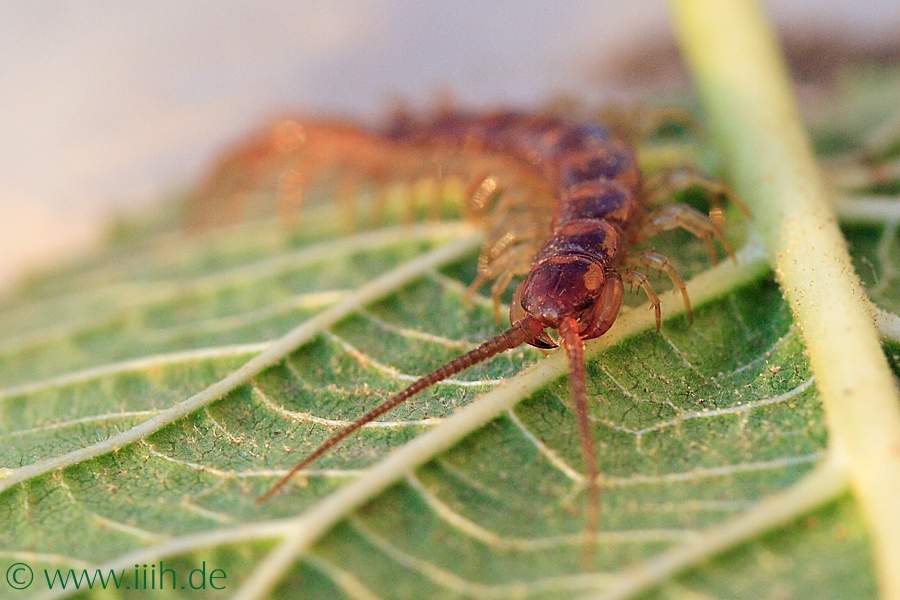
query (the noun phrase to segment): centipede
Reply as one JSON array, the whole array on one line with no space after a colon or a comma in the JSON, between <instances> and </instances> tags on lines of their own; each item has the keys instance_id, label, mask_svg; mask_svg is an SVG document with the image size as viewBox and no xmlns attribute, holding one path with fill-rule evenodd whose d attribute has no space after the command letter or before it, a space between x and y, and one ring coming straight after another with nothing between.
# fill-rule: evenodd
<instances>
[{"instance_id":1,"label":"centipede","mask_svg":"<svg viewBox=\"0 0 900 600\"><path fill-rule=\"evenodd\" d=\"M595 444L589 420L584 342L601 336L612 327L622 307L627 286L644 291L659 331L662 322L660 299L646 273L651 270L666 276L683 300L688 319L693 322L693 311L685 282L670 258L644 246L646 241L666 231L683 229L704 241L714 262L718 260L716 241L733 260L735 255L723 229L723 203L732 199L721 184L708 184L709 214L683 203L665 203L659 199L678 187L708 181L697 177L644 178L638 163L633 137L589 119L508 109L481 112L445 111L424 118L398 113L379 129L339 120L287 118L261 130L225 151L195 194L189 220L194 226L216 219L228 222L239 218L251 191L265 185L275 190L278 215L298 218L307 186L329 173L340 172L338 200L352 216L356 188L367 180L380 190L390 181L452 175L463 180L466 188L464 214L481 222L487 235L478 260L478 274L468 289L469 296L490 281L494 312L499 322L502 297L519 277L511 297L507 329L427 374L341 428L298 463L257 501L270 499L296 475L351 434L440 381L524 343L547 351L561 346L567 357L573 410L576 417L586 482L583 563L590 564L600 523L600 487Z\"/></svg>"}]
</instances>

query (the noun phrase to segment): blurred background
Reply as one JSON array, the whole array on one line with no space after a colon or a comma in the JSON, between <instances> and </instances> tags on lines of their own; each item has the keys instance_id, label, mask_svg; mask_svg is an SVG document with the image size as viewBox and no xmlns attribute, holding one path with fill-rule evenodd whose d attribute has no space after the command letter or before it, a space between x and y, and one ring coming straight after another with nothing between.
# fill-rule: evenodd
<instances>
[{"instance_id":1,"label":"blurred background","mask_svg":"<svg viewBox=\"0 0 900 600\"><path fill-rule=\"evenodd\" d=\"M22 273L80 251L101 239L103 224L113 212L143 210L172 191L191 186L221 146L282 111L344 114L373 119L399 100L424 108L447 93L464 105L508 104L535 106L561 93L592 102L609 101L674 54L664 0L456 1L452 3L409 0L269 0L250 3L227 0L157 0L133 4L102 0L20 2L0 0L0 290L9 288ZM827 40L838 36L861 48L869 44L900 47L900 1L890 0L770 0L765 3L782 32L824 32ZM814 66L835 59L813 48L804 59Z\"/></svg>"}]
</instances>

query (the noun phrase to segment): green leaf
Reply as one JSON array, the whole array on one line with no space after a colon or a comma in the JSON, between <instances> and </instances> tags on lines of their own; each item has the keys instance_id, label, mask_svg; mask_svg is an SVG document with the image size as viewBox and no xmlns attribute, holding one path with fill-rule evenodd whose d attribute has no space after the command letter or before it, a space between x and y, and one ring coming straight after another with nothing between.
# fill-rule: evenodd
<instances>
[{"instance_id":1,"label":"green leaf","mask_svg":"<svg viewBox=\"0 0 900 600\"><path fill-rule=\"evenodd\" d=\"M737 262L711 266L701 243L680 234L660 239L656 247L676 260L690 284L696 319L689 324L674 294L664 293L666 322L658 333L639 295L611 332L590 346L589 391L603 485L602 524L593 572L579 570L584 503L581 455L562 356L524 348L501 355L421 394L340 445L268 503L254 501L329 433L419 376L497 333L489 299L461 300L474 275L479 237L466 224L433 224L335 236L336 209L326 203L299 232L259 222L192 237L169 221L122 233L105 251L70 268L36 278L1 305L0 320L0 449L4 478L0 483L0 570L25 562L35 571L35 583L15 597L33 597L49 591L43 570L124 570L123 585L141 588L144 564L175 573L153 597L225 597L210 584L224 585L227 596L329 598L567 598L619 590L637 566L676 560L693 569L664 580L655 597L873 597L876 589L863 519L826 461L828 433L802 338L764 262L752 224L730 213L730 238L747 240ZM857 266L879 307L897 312L897 227L877 216L847 229ZM206 591L189 589L192 569L203 569ZM888 339L886 347L897 373L900 347ZM733 532L725 543L709 534L718 527ZM13 595L9 581L0 580L4 595Z\"/></svg>"}]
</instances>

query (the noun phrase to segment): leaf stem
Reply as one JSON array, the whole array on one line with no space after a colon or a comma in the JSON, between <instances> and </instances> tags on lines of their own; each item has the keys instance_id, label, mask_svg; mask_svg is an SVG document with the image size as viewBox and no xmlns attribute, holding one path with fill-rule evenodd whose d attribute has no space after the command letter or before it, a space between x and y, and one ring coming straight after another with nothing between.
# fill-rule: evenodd
<instances>
[{"instance_id":1,"label":"leaf stem","mask_svg":"<svg viewBox=\"0 0 900 600\"><path fill-rule=\"evenodd\" d=\"M880 346L868 300L853 269L807 138L798 117L789 80L774 37L757 2L750 0L670 0L683 48L699 86L733 176L735 189L753 210L781 286L805 340L825 408L831 447L838 461L845 461L852 487L872 536L876 567L883 597L900 599L900 511L896 510L900 491L900 396Z\"/></svg>"}]
</instances>

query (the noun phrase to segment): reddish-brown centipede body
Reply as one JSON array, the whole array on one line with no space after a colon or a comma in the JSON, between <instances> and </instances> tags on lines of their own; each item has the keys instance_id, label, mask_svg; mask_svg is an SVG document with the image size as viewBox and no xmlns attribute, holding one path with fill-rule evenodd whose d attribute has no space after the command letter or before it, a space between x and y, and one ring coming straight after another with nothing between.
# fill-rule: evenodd
<instances>
[{"instance_id":1,"label":"reddish-brown centipede body","mask_svg":"<svg viewBox=\"0 0 900 600\"><path fill-rule=\"evenodd\" d=\"M471 290L492 279L495 309L502 294L516 276L525 276L512 295L509 329L425 376L329 438L260 499L268 498L294 475L351 433L441 380L524 342L544 349L562 345L568 355L575 408L583 451L588 501L586 539L593 540L599 524L599 482L593 438L588 418L583 341L601 336L613 325L622 304L625 284L642 287L655 311L658 329L661 321L659 298L642 270L651 269L665 273L683 298L690 318L691 307L684 282L665 256L635 245L663 231L682 228L702 238L715 256L715 239L733 256L719 221L683 204L650 207L636 156L625 140L599 125L559 117L508 110L483 113L448 112L422 122L402 115L380 133L341 123L321 121L286 121L255 136L229 152L197 196L195 214L201 221L216 196L233 198L226 211L239 212L240 196L266 180L279 190L283 207L297 204L307 183L336 166L356 174L349 181L373 180L377 185L393 179L412 179L429 176L437 166L469 182L468 212L482 216L489 233L479 261L479 274ZM557 330L558 342L547 330ZM586 556L591 557L590 541L586 546Z\"/></svg>"}]
</instances>

